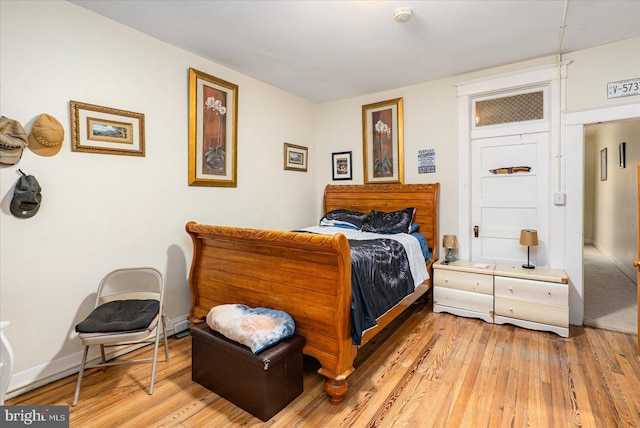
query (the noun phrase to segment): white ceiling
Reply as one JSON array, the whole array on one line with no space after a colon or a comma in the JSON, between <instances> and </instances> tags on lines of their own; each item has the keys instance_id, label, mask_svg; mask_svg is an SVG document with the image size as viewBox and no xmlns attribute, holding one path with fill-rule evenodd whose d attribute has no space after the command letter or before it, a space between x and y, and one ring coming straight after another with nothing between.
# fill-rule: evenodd
<instances>
[{"instance_id":1,"label":"white ceiling","mask_svg":"<svg viewBox=\"0 0 640 428\"><path fill-rule=\"evenodd\" d=\"M71 0L71 2L176 46L311 101L324 102L372 93L478 70L559 53L560 44L563 53L640 36L640 1L591 0L522 0L332 1L270 1L217 1L191 0L173 1ZM394 21L394 10L400 7L410 7L414 15L406 24ZM561 30L566 15L564 37Z\"/></svg>"}]
</instances>

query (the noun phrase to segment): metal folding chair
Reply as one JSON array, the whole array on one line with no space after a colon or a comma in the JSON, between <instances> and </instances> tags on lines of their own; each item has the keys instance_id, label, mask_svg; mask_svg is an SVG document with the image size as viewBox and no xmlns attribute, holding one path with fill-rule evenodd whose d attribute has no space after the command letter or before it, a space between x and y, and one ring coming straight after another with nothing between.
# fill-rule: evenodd
<instances>
[{"instance_id":1,"label":"metal folding chair","mask_svg":"<svg viewBox=\"0 0 640 428\"><path fill-rule=\"evenodd\" d=\"M163 336L166 361L169 361L168 345L166 335L166 325L164 311L164 278L159 270L149 267L119 269L111 272L104 277L98 288L95 307L91 314L75 327L82 344L85 348L76 387L73 406L77 405L84 369L132 363L152 362L152 367L149 394L153 394L158 350L160 337ZM153 358L107 361L105 355L105 347L140 344L143 343L154 343ZM94 345L100 345L101 361L93 363L87 361L89 348Z\"/></svg>"}]
</instances>

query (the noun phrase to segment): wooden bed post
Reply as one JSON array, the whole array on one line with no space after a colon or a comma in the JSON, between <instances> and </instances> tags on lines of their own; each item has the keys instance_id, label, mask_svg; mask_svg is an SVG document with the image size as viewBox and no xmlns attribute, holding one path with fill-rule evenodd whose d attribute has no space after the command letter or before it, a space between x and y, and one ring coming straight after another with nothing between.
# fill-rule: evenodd
<instances>
[{"instance_id":1,"label":"wooden bed post","mask_svg":"<svg viewBox=\"0 0 640 428\"><path fill-rule=\"evenodd\" d=\"M330 402L335 405L339 404L342 400L343 395L347 392L348 386L346 379L342 378L340 380L336 379L326 378L324 384L325 390L330 397Z\"/></svg>"}]
</instances>

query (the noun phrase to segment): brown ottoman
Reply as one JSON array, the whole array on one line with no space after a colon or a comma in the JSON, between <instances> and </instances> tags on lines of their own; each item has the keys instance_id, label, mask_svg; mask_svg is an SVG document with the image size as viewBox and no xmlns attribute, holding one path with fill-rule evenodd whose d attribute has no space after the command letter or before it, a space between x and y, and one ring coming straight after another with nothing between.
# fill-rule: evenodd
<instances>
[{"instance_id":1,"label":"brown ottoman","mask_svg":"<svg viewBox=\"0 0 640 428\"><path fill-rule=\"evenodd\" d=\"M305 342L303 337L297 335L283 341L257 354L253 353L248 347L233 341L214 331L205 322L191 327L192 343L192 379L241 408L264 421L268 420L298 396L303 391L303 364L302 349Z\"/></svg>"}]
</instances>

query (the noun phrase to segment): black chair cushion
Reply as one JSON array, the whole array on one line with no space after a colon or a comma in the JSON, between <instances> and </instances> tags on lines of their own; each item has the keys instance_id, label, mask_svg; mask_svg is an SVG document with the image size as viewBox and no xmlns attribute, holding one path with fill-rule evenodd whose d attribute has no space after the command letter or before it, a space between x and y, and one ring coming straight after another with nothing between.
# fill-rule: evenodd
<instances>
[{"instance_id":1,"label":"black chair cushion","mask_svg":"<svg viewBox=\"0 0 640 428\"><path fill-rule=\"evenodd\" d=\"M106 303L97 307L90 313L86 319L76 325L75 330L79 333L107 333L142 330L147 329L159 311L159 302L156 300L121 300Z\"/></svg>"}]
</instances>

